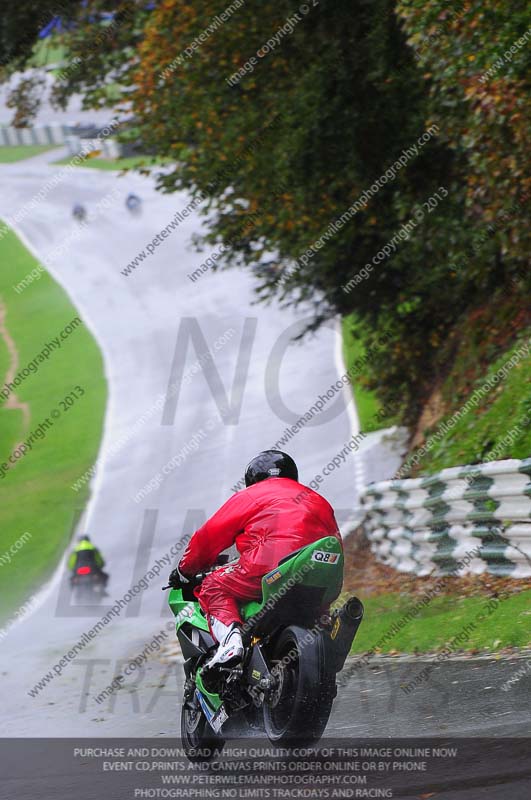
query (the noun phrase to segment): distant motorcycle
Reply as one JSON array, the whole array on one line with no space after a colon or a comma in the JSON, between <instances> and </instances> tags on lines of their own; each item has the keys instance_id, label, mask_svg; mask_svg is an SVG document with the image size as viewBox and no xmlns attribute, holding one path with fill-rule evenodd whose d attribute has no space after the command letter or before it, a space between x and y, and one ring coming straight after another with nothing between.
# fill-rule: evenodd
<instances>
[{"instance_id":1,"label":"distant motorcycle","mask_svg":"<svg viewBox=\"0 0 531 800\"><path fill-rule=\"evenodd\" d=\"M73 591L75 599L81 602L92 602L100 600L106 593L105 589L107 580L105 573L93 566L85 565L76 567L70 577L70 585Z\"/></svg>"},{"instance_id":2,"label":"distant motorcycle","mask_svg":"<svg viewBox=\"0 0 531 800\"><path fill-rule=\"evenodd\" d=\"M129 211L134 214L138 214L141 210L142 204L141 198L137 195L133 193L129 193L126 199L126 206Z\"/></svg>"},{"instance_id":3,"label":"distant motorcycle","mask_svg":"<svg viewBox=\"0 0 531 800\"><path fill-rule=\"evenodd\" d=\"M75 219L79 222L84 222L87 217L87 212L85 208L82 204L76 203L73 208L72 214Z\"/></svg>"}]
</instances>

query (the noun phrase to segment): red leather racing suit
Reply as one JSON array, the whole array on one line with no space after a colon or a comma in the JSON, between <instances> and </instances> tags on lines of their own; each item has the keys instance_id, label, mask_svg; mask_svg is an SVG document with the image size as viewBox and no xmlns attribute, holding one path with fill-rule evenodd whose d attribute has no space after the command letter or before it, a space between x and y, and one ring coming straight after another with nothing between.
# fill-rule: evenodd
<instances>
[{"instance_id":1,"label":"red leather racing suit","mask_svg":"<svg viewBox=\"0 0 531 800\"><path fill-rule=\"evenodd\" d=\"M261 598L261 578L275 567L282 558L296 550L330 534L341 539L332 507L321 495L293 480L286 478L267 478L233 495L192 537L178 567L184 576L191 576L212 565L222 551L235 544L240 556L239 561L235 564L219 568L209 575L195 591L203 611L227 625L241 621L239 603Z\"/></svg>"}]
</instances>

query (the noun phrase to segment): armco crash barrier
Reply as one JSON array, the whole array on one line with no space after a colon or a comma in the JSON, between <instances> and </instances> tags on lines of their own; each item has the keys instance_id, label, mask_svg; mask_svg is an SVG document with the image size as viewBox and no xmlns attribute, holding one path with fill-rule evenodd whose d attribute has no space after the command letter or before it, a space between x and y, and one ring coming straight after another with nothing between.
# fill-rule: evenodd
<instances>
[{"instance_id":1,"label":"armco crash barrier","mask_svg":"<svg viewBox=\"0 0 531 800\"><path fill-rule=\"evenodd\" d=\"M371 484L361 498L364 517L362 526L371 543L371 549L379 560L401 571L425 575L431 572L438 574L476 574L487 571L494 574L524 577L531 575L531 458L524 460L514 459L446 469L436 475L417 479L393 480Z\"/></svg>"}]
</instances>

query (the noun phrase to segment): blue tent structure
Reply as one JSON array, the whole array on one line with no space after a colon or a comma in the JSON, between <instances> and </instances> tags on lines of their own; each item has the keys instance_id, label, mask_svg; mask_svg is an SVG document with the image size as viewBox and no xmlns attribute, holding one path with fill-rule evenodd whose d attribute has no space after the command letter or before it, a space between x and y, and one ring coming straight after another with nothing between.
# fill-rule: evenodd
<instances>
[{"instance_id":1,"label":"blue tent structure","mask_svg":"<svg viewBox=\"0 0 531 800\"><path fill-rule=\"evenodd\" d=\"M41 40L48 37L55 32L62 32L72 27L74 23L65 24L60 16L54 16L50 22L39 32L38 36ZM100 12L97 17L93 17L93 21L97 22L106 21L110 21L115 17L115 12ZM143 7L147 10L152 10L156 7L156 3L151 0ZM86 7L86 0L83 0L82 5Z\"/></svg>"},{"instance_id":2,"label":"blue tent structure","mask_svg":"<svg viewBox=\"0 0 531 800\"><path fill-rule=\"evenodd\" d=\"M55 31L59 32L65 29L61 20L61 18L57 16L58 17L53 17L51 21L43 28L39 31L38 37L41 39L47 38L49 36Z\"/></svg>"}]
</instances>

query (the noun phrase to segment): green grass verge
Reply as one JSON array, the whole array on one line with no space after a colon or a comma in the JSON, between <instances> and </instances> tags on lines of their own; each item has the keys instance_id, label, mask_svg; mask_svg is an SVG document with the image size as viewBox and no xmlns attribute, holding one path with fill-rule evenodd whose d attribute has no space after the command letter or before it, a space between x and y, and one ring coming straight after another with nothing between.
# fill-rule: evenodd
<instances>
[{"instance_id":1,"label":"green grass verge","mask_svg":"<svg viewBox=\"0 0 531 800\"><path fill-rule=\"evenodd\" d=\"M435 473L446 467L512 458L528 458L531 453L531 358L529 354L523 357L506 373L506 377L491 389L476 407L471 408L460 416L444 436L430 442L430 435L434 434L460 410L475 390L480 388L502 368L521 349L524 342L530 342L531 330L527 330L513 345L494 360L491 365L469 388L468 394L457 398L450 410L430 431L425 432L427 451L419 461L417 473L426 474ZM459 361L443 386L443 394L448 395L458 384Z\"/></svg>"},{"instance_id":2,"label":"green grass verge","mask_svg":"<svg viewBox=\"0 0 531 800\"><path fill-rule=\"evenodd\" d=\"M474 625L473 629L465 631L463 641L456 643L454 650L486 649L493 651L512 646L522 647L531 644L530 625L531 590L526 590L496 602L484 597L437 596L420 613L408 621L395 633L384 639L393 626L404 622L406 615L414 609L419 598L404 596L396 593L364 598L365 616L351 649L352 654L372 651L381 642L377 652L387 653L397 651L402 653L433 652L443 648L462 632L466 625ZM479 620L477 615L483 615L485 619Z\"/></svg>"},{"instance_id":3,"label":"green grass verge","mask_svg":"<svg viewBox=\"0 0 531 800\"><path fill-rule=\"evenodd\" d=\"M346 367L353 373L352 385L360 426L360 431L366 433L387 427L392 424L394 420L380 413L382 407L374 392L364 387L363 367L356 366L361 363L366 351L364 346L363 331L352 316L346 316L342 321L343 353Z\"/></svg>"},{"instance_id":4,"label":"green grass verge","mask_svg":"<svg viewBox=\"0 0 531 800\"><path fill-rule=\"evenodd\" d=\"M61 344L15 390L19 400L28 404L31 416L26 428L20 410L7 408L5 399L0 397L0 466L9 459L14 446L23 441L57 408L61 414L44 433L43 438L35 438L33 448L11 468L0 482L0 556L4 555L27 531L31 536L11 558L11 563L0 560L0 576L1 586L0 617L5 621L51 572L67 546L76 514L86 504L87 490L76 493L69 487L95 462L102 432L107 391L101 354L92 336L83 324L78 324ZM28 365L78 314L63 289L45 272L18 295L12 287L38 265L12 231L0 240L0 299L7 311L5 325L18 351L19 361L17 373ZM4 337L0 337L0 392L3 387L11 359ZM61 402L79 384L85 393L65 411Z\"/></svg>"},{"instance_id":5,"label":"green grass verge","mask_svg":"<svg viewBox=\"0 0 531 800\"><path fill-rule=\"evenodd\" d=\"M56 145L21 145L19 146L0 146L0 163L11 163L27 159L46 152L50 150L56 149Z\"/></svg>"},{"instance_id":6,"label":"green grass verge","mask_svg":"<svg viewBox=\"0 0 531 800\"><path fill-rule=\"evenodd\" d=\"M43 67L54 64L61 65L65 58L66 50L64 46L58 43L57 38L53 36L49 36L44 39L38 40L33 50L33 54L30 65L37 67Z\"/></svg>"},{"instance_id":7,"label":"green grass verge","mask_svg":"<svg viewBox=\"0 0 531 800\"><path fill-rule=\"evenodd\" d=\"M116 159L103 159L95 157L87 157L81 162L76 162L75 166L110 171L117 171L129 169L138 169L142 168L149 169L169 163L172 163L167 159L161 159L150 156L142 155ZM59 165L66 165L71 163L72 157L59 160L53 163Z\"/></svg>"}]
</instances>

